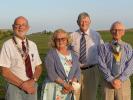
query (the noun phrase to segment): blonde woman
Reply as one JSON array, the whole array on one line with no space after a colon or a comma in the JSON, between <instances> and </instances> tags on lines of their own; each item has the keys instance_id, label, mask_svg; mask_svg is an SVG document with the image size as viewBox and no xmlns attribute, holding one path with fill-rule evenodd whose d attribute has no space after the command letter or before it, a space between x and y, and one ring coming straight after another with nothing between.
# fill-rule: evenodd
<instances>
[{"instance_id":1,"label":"blonde woman","mask_svg":"<svg viewBox=\"0 0 133 100\"><path fill-rule=\"evenodd\" d=\"M69 100L73 99L74 100L73 90L79 86L78 83L77 83L80 76L80 69L79 65L78 58L75 54L75 53L68 49L68 47L70 43L70 37L68 33L62 29L59 29L55 31L52 37L52 39L51 44L52 48L48 53L45 59L45 66L47 70L47 76L45 80L45 87L43 90L43 97L42 95L43 100ZM76 87L74 86L75 84L77 85Z\"/></svg>"}]
</instances>

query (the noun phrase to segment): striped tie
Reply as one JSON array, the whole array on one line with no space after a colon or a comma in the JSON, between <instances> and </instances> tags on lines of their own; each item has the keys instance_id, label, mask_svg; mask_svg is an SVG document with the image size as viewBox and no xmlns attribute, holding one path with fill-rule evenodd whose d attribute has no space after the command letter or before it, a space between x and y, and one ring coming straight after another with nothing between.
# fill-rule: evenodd
<instances>
[{"instance_id":1,"label":"striped tie","mask_svg":"<svg viewBox=\"0 0 133 100\"><path fill-rule=\"evenodd\" d=\"M79 60L81 64L85 63L86 61L86 44L85 33L83 33L81 38L80 41L80 55Z\"/></svg>"}]
</instances>

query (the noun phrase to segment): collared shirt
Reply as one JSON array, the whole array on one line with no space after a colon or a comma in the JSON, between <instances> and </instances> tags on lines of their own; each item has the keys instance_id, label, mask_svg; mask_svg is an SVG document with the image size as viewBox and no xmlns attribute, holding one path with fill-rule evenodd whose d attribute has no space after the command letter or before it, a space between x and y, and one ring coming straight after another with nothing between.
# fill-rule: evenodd
<instances>
[{"instance_id":1,"label":"collared shirt","mask_svg":"<svg viewBox=\"0 0 133 100\"><path fill-rule=\"evenodd\" d=\"M23 80L24 80L24 81L29 79L26 75L24 60L23 60L21 55L14 43L12 39L10 39L6 41L3 45L2 50L1 48L0 59L0 66L10 68L11 72L15 74L18 77ZM41 64L42 63L41 60L39 56L37 47L35 43L29 40L28 39L29 47L29 54L31 62L33 74L35 72L35 68L36 66ZM16 37L16 41L17 41L19 47L22 49L22 40Z\"/></svg>"},{"instance_id":2,"label":"collared shirt","mask_svg":"<svg viewBox=\"0 0 133 100\"><path fill-rule=\"evenodd\" d=\"M91 30L88 29L86 33L85 32L86 36L85 34L86 44L86 51L87 63L86 61L85 65L90 65L99 63L98 62L98 58L97 60L98 55L97 50L97 46L101 43L103 43L103 41L102 41L100 36L98 32ZM73 50L77 53L77 54L79 58L80 50L80 40L82 36L83 32L82 32L79 30L77 30L77 31L71 34L72 40L72 44L71 45Z\"/></svg>"},{"instance_id":3,"label":"collared shirt","mask_svg":"<svg viewBox=\"0 0 133 100\"><path fill-rule=\"evenodd\" d=\"M98 55L99 67L101 71L102 71L104 75L104 79L108 81L108 82L112 82L115 78L112 74L112 68L114 67L113 64L113 57L114 59L113 55L111 45L110 43L106 43L101 45L98 47L98 53L99 57ZM121 42L121 47L123 52L122 53L120 64L120 75L118 77L120 80L125 81L133 72L133 66L132 68L133 62L133 54L132 47L128 44L122 41Z\"/></svg>"}]
</instances>

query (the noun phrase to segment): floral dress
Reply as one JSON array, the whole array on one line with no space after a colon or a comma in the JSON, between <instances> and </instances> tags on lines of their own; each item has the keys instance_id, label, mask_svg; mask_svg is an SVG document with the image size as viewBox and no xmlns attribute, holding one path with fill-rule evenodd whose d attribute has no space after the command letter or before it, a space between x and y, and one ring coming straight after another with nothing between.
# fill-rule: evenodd
<instances>
[{"instance_id":1,"label":"floral dress","mask_svg":"<svg viewBox=\"0 0 133 100\"><path fill-rule=\"evenodd\" d=\"M44 90L43 96L43 100L70 100L71 96L71 94L62 94L61 91L63 87L60 85L54 82L48 82L50 83L46 83ZM58 55L62 64L64 68L64 70L67 76L68 76L69 73L72 66L72 57L70 52L70 54L65 56L60 53L57 51L58 53Z\"/></svg>"}]
</instances>

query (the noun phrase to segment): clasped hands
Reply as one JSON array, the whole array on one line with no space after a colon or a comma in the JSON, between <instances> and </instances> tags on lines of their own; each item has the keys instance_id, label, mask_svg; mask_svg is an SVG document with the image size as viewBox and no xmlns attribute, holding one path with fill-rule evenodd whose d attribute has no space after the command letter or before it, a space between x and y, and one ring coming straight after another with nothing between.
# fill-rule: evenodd
<instances>
[{"instance_id":1,"label":"clasped hands","mask_svg":"<svg viewBox=\"0 0 133 100\"><path fill-rule=\"evenodd\" d=\"M72 85L68 83L65 83L63 89L60 91L64 94L68 94L70 92L74 91L74 89Z\"/></svg>"},{"instance_id":2,"label":"clasped hands","mask_svg":"<svg viewBox=\"0 0 133 100\"><path fill-rule=\"evenodd\" d=\"M116 89L120 89L122 84L121 80L119 79L114 79L111 83L115 90Z\"/></svg>"},{"instance_id":3,"label":"clasped hands","mask_svg":"<svg viewBox=\"0 0 133 100\"><path fill-rule=\"evenodd\" d=\"M21 84L19 88L28 93L29 94L35 94L35 93L37 90L35 86L35 81L32 79L25 81Z\"/></svg>"}]
</instances>

